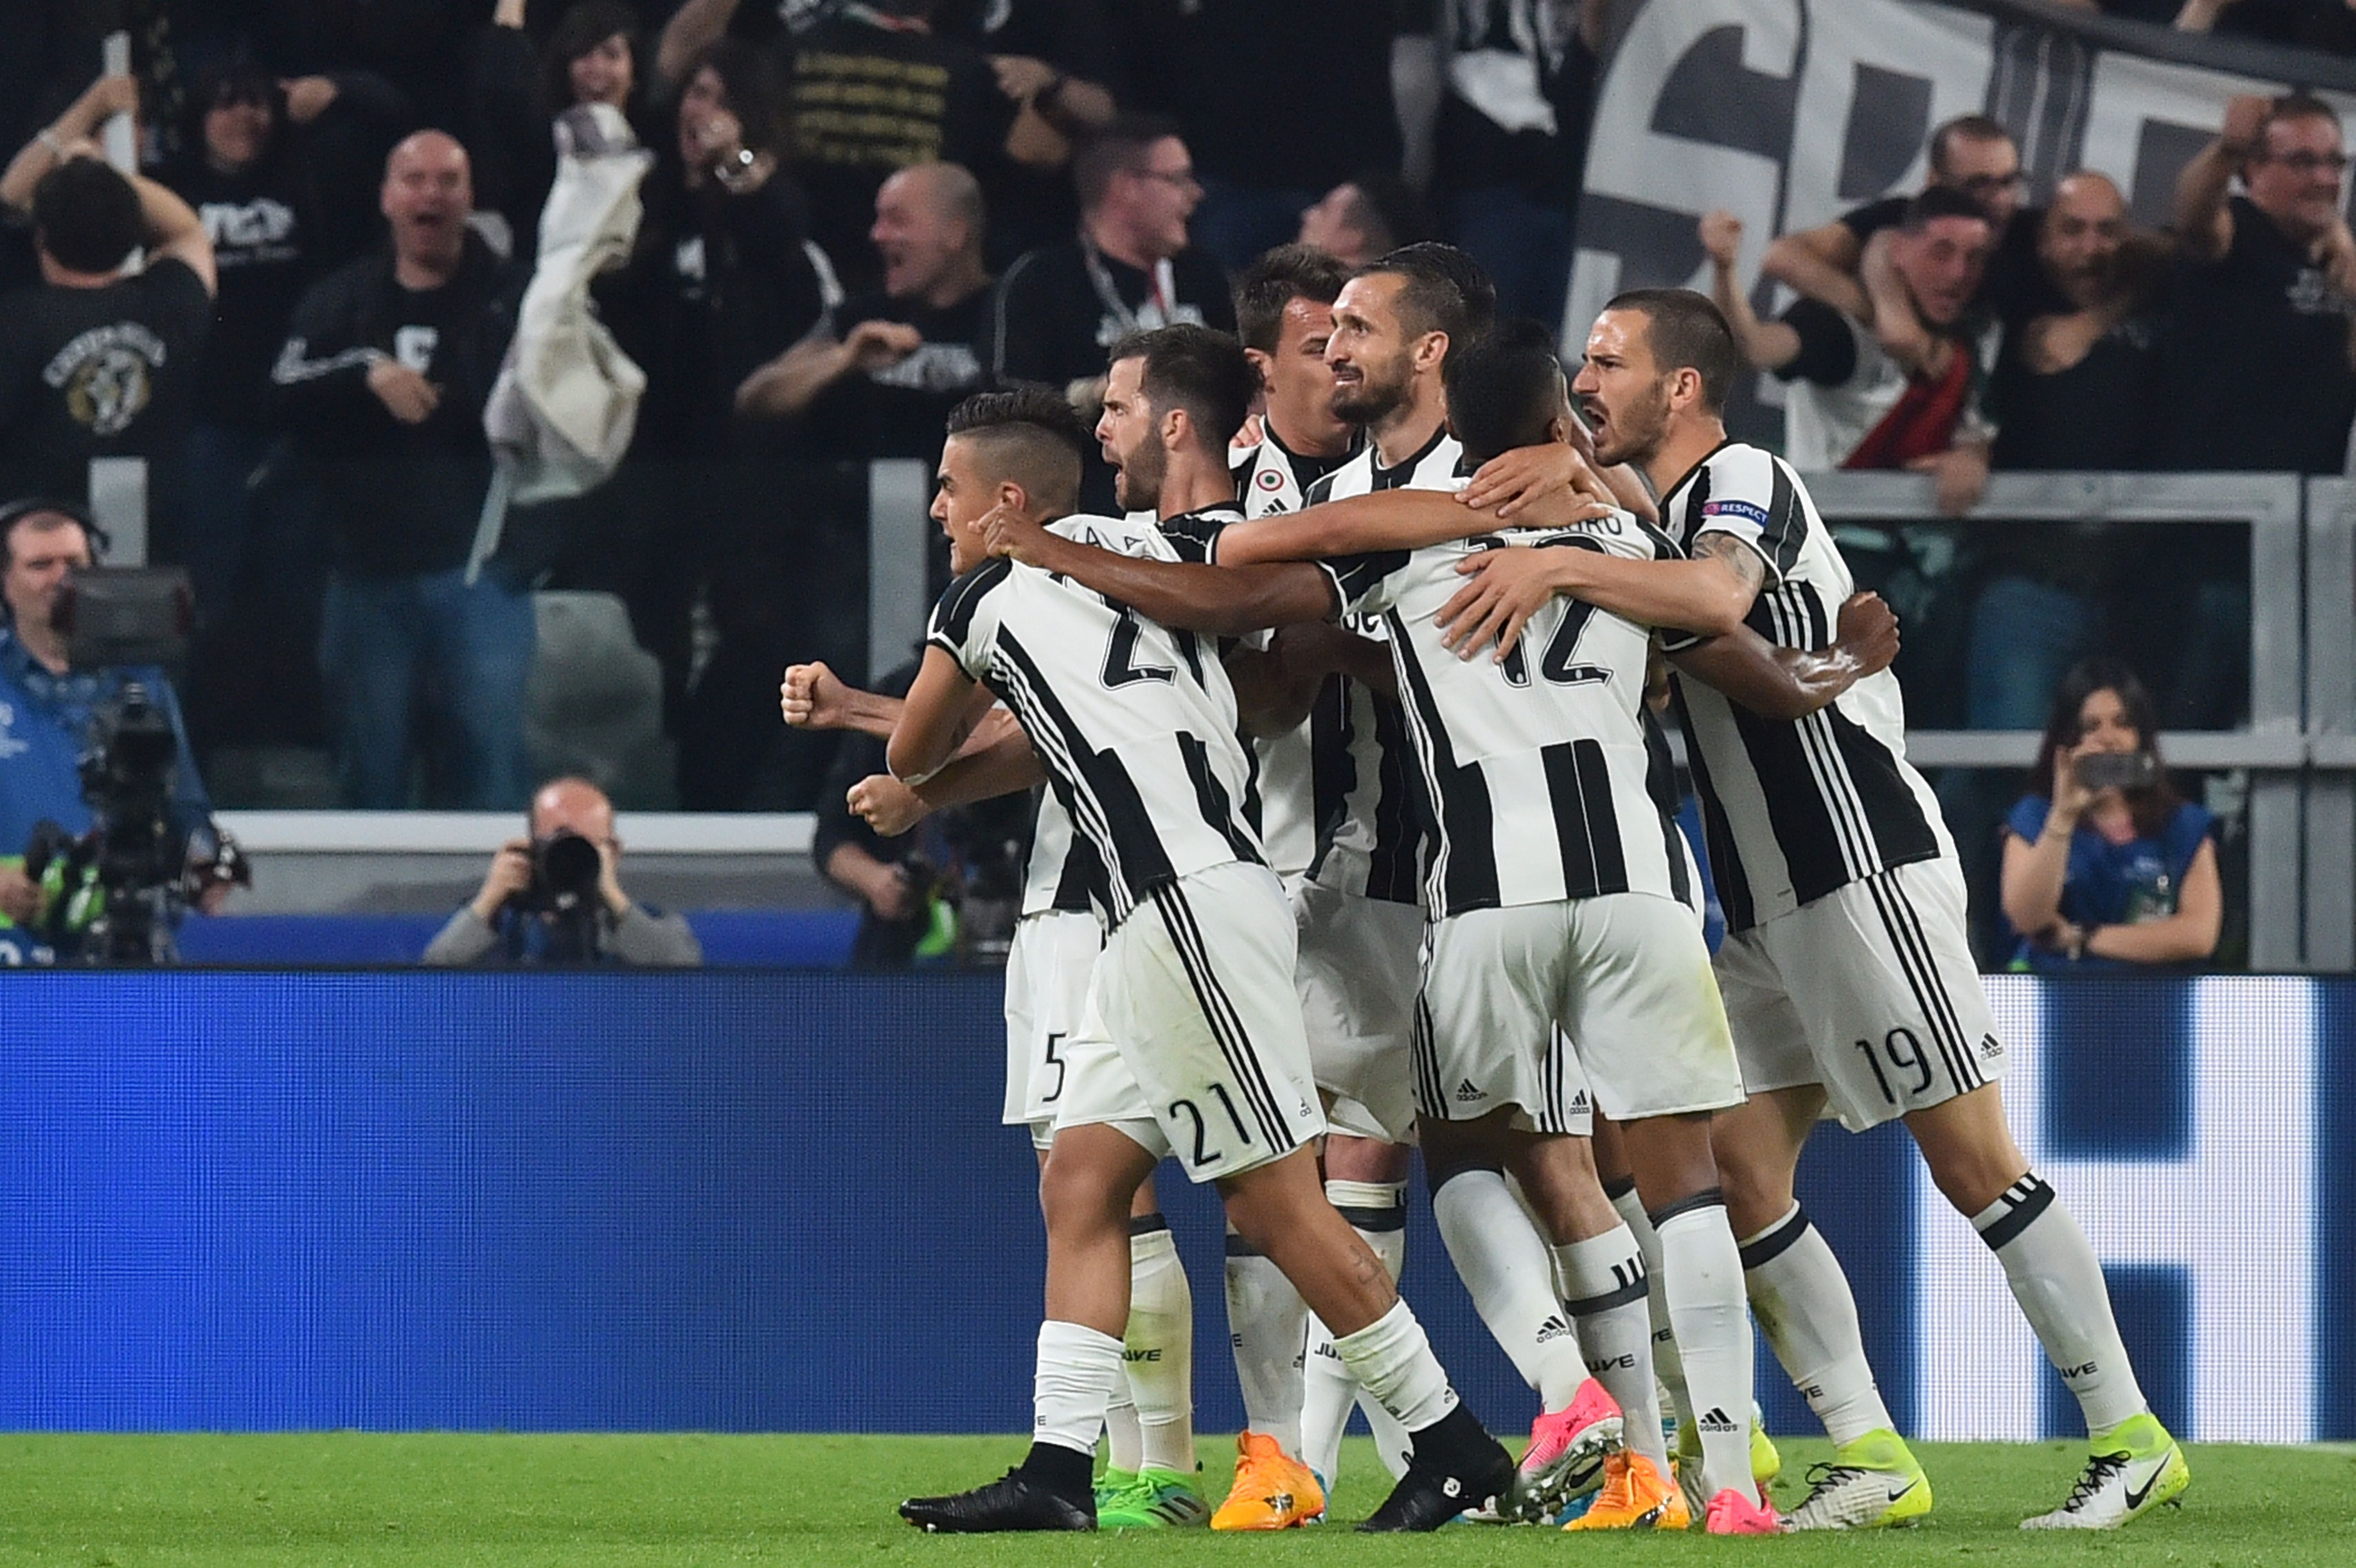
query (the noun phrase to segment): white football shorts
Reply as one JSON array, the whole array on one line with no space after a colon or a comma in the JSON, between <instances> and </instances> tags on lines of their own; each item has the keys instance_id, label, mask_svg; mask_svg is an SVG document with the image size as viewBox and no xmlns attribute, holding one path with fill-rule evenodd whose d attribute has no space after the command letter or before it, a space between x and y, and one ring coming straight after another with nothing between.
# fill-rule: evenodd
<instances>
[{"instance_id":1,"label":"white football shorts","mask_svg":"<svg viewBox=\"0 0 2356 1568\"><path fill-rule=\"evenodd\" d=\"M1231 861L1189 874L1155 891L1108 937L1091 984L1087 1019L1066 1054L1067 1071L1055 1127L1109 1123L1157 1157L1175 1157L1196 1183L1233 1176L1289 1154L1325 1132L1294 984L1295 940L1292 916L1275 875L1263 866Z\"/></svg>"},{"instance_id":2,"label":"white football shorts","mask_svg":"<svg viewBox=\"0 0 2356 1568\"><path fill-rule=\"evenodd\" d=\"M1397 1144L1414 1142L1415 1106L1410 1057L1425 920L1419 906L1346 894L1305 880L1292 887L1291 898L1298 933L1297 986L1312 1067L1333 1132Z\"/></svg>"},{"instance_id":3,"label":"white football shorts","mask_svg":"<svg viewBox=\"0 0 2356 1568\"><path fill-rule=\"evenodd\" d=\"M1741 1103L1743 1087L1698 916L1676 900L1633 892L1465 912L1434 923L1427 944L1414 1083L1419 1112L1441 1120L1472 1120L1512 1105L1515 1125L1547 1133L1590 1130L1575 1124L1580 1090L1591 1086L1592 1106L1617 1122L1719 1110Z\"/></svg>"},{"instance_id":4,"label":"white football shorts","mask_svg":"<svg viewBox=\"0 0 2356 1568\"><path fill-rule=\"evenodd\" d=\"M1007 1069L1002 1123L1028 1125L1035 1147L1044 1150L1049 1146L1057 1108L1067 1077L1066 1043L1081 1028L1092 971L1102 944L1101 925L1093 912L1050 910L1020 919L1012 936L1005 969L1005 1014L1007 1028Z\"/></svg>"},{"instance_id":5,"label":"white football shorts","mask_svg":"<svg viewBox=\"0 0 2356 1568\"><path fill-rule=\"evenodd\" d=\"M1752 1093L1820 1083L1843 1126L1858 1132L2000 1079L2007 1057L1965 936L1966 892L1956 862L1943 858L1903 864L1850 884L1741 933L1729 933L1715 964L1747 1089Z\"/></svg>"}]
</instances>

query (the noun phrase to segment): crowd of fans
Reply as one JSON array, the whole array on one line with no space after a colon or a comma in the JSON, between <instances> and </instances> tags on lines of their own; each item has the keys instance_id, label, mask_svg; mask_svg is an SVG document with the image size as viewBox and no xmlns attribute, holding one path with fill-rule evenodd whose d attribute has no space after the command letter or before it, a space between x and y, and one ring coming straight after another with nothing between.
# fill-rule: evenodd
<instances>
[{"instance_id":1,"label":"crowd of fans","mask_svg":"<svg viewBox=\"0 0 2356 1568\"><path fill-rule=\"evenodd\" d=\"M342 805L515 808L527 795L535 587L611 592L659 676L676 773L645 803L715 810L808 805L830 758L773 722L776 672L794 656L864 667L866 470L874 457L932 458L947 408L985 384L1044 381L1088 397L1112 336L1173 320L1233 325L1226 276L1269 246L1305 235L1355 261L1446 230L1483 258L1515 307L1558 318L1602 2L1467 6L1312 0L1280 5L1065 0L511 0L361 5L44 5L24 33L0 235L0 284L16 287L0 339L0 495L84 502L92 456L145 459L152 558L189 571L199 618L186 710L198 751L295 745L329 751ZM509 505L484 429L558 187L559 149L610 154L638 144L651 154L619 254L584 285L600 327L644 378L626 453L580 496ZM107 125L135 122L142 174L121 180L95 155ZM134 36L134 71L96 76L98 31L120 24ZM1402 117L1394 79L1432 101Z\"/></svg>"},{"instance_id":2,"label":"crowd of fans","mask_svg":"<svg viewBox=\"0 0 2356 1568\"><path fill-rule=\"evenodd\" d=\"M830 753L774 722L776 672L800 657L864 668L868 464L935 454L946 410L983 386L1044 382L1088 405L1114 337L1175 320L1234 326L1228 278L1268 248L1299 239L1353 266L1416 239L1451 238L1492 272L1503 311L1560 322L1605 0L406 0L401 4L130 0L115 8L36 4L3 96L0 283L19 289L0 318L0 496L84 501L91 456L145 458L153 556L190 571L199 618L185 709L197 752L290 744L329 752L344 805L520 808L538 775L526 741L538 587L610 592L659 677L675 772L630 805L802 808L827 794ZM1713 213L1699 227L1718 295L1755 366L1785 382L1785 449L1801 466L1921 469L1960 516L1997 469L2342 470L2356 398L2356 249L2342 212L2342 128L2326 102L2240 99L2179 182L2169 230L2142 231L2103 170L2072 172L2036 206L2005 128L1973 115L1938 129L1926 188L1772 240L1760 275L1743 275L1740 224ZM2135 572L2136 529L1975 523L1926 552L1923 530L1855 530L1843 540L1862 578L1898 602L1921 648L1953 624L1964 678L1909 688L1919 723L2033 730L2082 659L2115 654L2150 678L2158 727L2233 724L2247 691L2248 583L2231 529L2179 530L2170 573ZM637 220L574 283L643 385L626 453L578 496L508 503L484 430L560 188L560 153L614 155L647 149ZM2090 9L2313 47L2345 47L2340 0L2110 0ZM918 940L922 917L873 844L829 841L848 879ZM93 155L110 121L135 120L142 173L125 180ZM101 24L132 31L134 72L94 75Z\"/></svg>"}]
</instances>

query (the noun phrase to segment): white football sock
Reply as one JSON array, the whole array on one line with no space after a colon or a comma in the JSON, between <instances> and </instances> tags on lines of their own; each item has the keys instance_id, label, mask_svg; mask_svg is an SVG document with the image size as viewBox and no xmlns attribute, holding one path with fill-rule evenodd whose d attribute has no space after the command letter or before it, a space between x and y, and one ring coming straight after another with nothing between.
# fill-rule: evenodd
<instances>
[{"instance_id":1,"label":"white football sock","mask_svg":"<svg viewBox=\"0 0 2356 1568\"><path fill-rule=\"evenodd\" d=\"M2021 1178L1996 1202L1972 1219L1973 1225L1997 1257L2019 1304L2051 1362L2080 1403L2091 1435L2105 1431L2147 1409L2116 1326L2104 1278L2090 1243L2047 1183L2032 1172Z\"/></svg>"},{"instance_id":2,"label":"white football sock","mask_svg":"<svg viewBox=\"0 0 2356 1568\"><path fill-rule=\"evenodd\" d=\"M1303 1391L1302 1365L1307 1310L1298 1292L1273 1262L1256 1252L1230 1228L1226 1241L1225 1287L1234 1358L1249 1431L1273 1437L1286 1456L1299 1457L1301 1451L1301 1416Z\"/></svg>"},{"instance_id":3,"label":"white football sock","mask_svg":"<svg viewBox=\"0 0 2356 1568\"><path fill-rule=\"evenodd\" d=\"M1642 1254L1629 1228L1622 1224L1601 1235L1554 1248L1567 1312L1574 1323L1587 1369L1621 1406L1624 1445L1654 1460L1666 1475L1668 1459L1663 1435L1652 1357L1648 1280Z\"/></svg>"},{"instance_id":4,"label":"white football sock","mask_svg":"<svg viewBox=\"0 0 2356 1568\"><path fill-rule=\"evenodd\" d=\"M1782 1220L1741 1243L1740 1253L1752 1315L1775 1355L1837 1446L1848 1444L1869 1432L1894 1426L1866 1357L1855 1302L1847 1277L1828 1243L1796 1203Z\"/></svg>"},{"instance_id":5,"label":"white football sock","mask_svg":"<svg viewBox=\"0 0 2356 1568\"><path fill-rule=\"evenodd\" d=\"M1131 1235L1130 1309L1126 1329L1125 1379L1140 1426L1141 1466L1192 1475L1195 1467L1191 1398L1193 1302L1188 1280L1166 1221L1156 1216L1151 1229Z\"/></svg>"},{"instance_id":6,"label":"white football sock","mask_svg":"<svg viewBox=\"0 0 2356 1568\"><path fill-rule=\"evenodd\" d=\"M1740 1255L1719 1190L1711 1189L1668 1206L1655 1221L1662 1249L1662 1268L1674 1328L1696 1414L1694 1426L1701 1444L1705 1501L1730 1488L1756 1502L1758 1495L1749 1465L1753 1402L1752 1331L1745 1303Z\"/></svg>"},{"instance_id":7,"label":"white football sock","mask_svg":"<svg viewBox=\"0 0 2356 1568\"><path fill-rule=\"evenodd\" d=\"M1586 1373L1576 1336L1555 1292L1548 1245L1498 1170L1472 1167L1445 1176L1431 1193L1434 1217L1451 1260L1483 1320L1547 1411L1560 1410L1571 1400Z\"/></svg>"},{"instance_id":8,"label":"white football sock","mask_svg":"<svg viewBox=\"0 0 2356 1568\"><path fill-rule=\"evenodd\" d=\"M1338 1477L1339 1449L1354 1403L1365 1410L1381 1457L1395 1476L1403 1473L1410 1445L1404 1430L1380 1403L1364 1393L1344 1366L1328 1328L1313 1314L1309 1317L1301 1426L1304 1461L1331 1486ZM1325 1184L1326 1196L1377 1255L1396 1285L1404 1264L1407 1184L1328 1179Z\"/></svg>"},{"instance_id":9,"label":"white football sock","mask_svg":"<svg viewBox=\"0 0 2356 1568\"><path fill-rule=\"evenodd\" d=\"M1034 1442L1074 1450L1093 1457L1112 1392L1122 1372L1122 1341L1082 1325L1051 1319L1043 1322L1038 1335L1034 1377Z\"/></svg>"},{"instance_id":10,"label":"white football sock","mask_svg":"<svg viewBox=\"0 0 2356 1568\"><path fill-rule=\"evenodd\" d=\"M1679 1430L1690 1429L1693 1410L1668 1309L1659 1239L1631 1178L1605 1185L1605 1191L1629 1228L1642 1252L1650 1281L1647 1307L1652 1335L1653 1363L1656 1379L1666 1393Z\"/></svg>"},{"instance_id":11,"label":"white football sock","mask_svg":"<svg viewBox=\"0 0 2356 1568\"><path fill-rule=\"evenodd\" d=\"M1335 1340L1336 1349L1350 1372L1411 1435L1435 1424L1457 1406L1458 1400L1419 1322L1402 1298L1372 1325Z\"/></svg>"},{"instance_id":12,"label":"white football sock","mask_svg":"<svg viewBox=\"0 0 2356 1568\"><path fill-rule=\"evenodd\" d=\"M1142 1467L1142 1434L1133 1397L1125 1378L1117 1381L1105 1417L1107 1468L1134 1473Z\"/></svg>"}]
</instances>

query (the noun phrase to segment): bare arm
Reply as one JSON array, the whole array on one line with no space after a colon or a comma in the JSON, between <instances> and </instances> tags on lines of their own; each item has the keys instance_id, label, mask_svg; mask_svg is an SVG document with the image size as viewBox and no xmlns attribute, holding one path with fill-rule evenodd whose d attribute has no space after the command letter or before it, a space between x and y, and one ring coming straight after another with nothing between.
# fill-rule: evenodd
<instances>
[{"instance_id":1,"label":"bare arm","mask_svg":"<svg viewBox=\"0 0 2356 1568\"><path fill-rule=\"evenodd\" d=\"M2201 261L2213 261L2224 255L2233 240L2233 219L2227 199L2231 181L2255 144L2270 103L2265 97L2244 95L2230 99L2220 135L2189 161L2179 176L2174 195L2172 220L2179 241L2188 253Z\"/></svg>"},{"instance_id":2,"label":"bare arm","mask_svg":"<svg viewBox=\"0 0 2356 1568\"><path fill-rule=\"evenodd\" d=\"M1333 612L1333 589L1323 572L1301 562L1240 567L1141 560L1062 538L1001 507L994 509L985 529L992 553L1067 577L1118 600L1168 627L1214 635L1237 636L1276 626L1324 620Z\"/></svg>"},{"instance_id":3,"label":"bare arm","mask_svg":"<svg viewBox=\"0 0 2356 1568\"><path fill-rule=\"evenodd\" d=\"M1911 374L1937 379L1947 373L1953 354L1959 351L1953 341L1925 327L1890 256L1886 229L1866 246L1860 270L1871 308L1860 320L1871 327L1878 343L1893 360Z\"/></svg>"},{"instance_id":4,"label":"bare arm","mask_svg":"<svg viewBox=\"0 0 2356 1568\"><path fill-rule=\"evenodd\" d=\"M217 270L213 247L198 214L178 196L156 181L134 174L130 180L140 200L143 231L151 261L165 258L179 261L195 273L209 295L217 293Z\"/></svg>"},{"instance_id":5,"label":"bare arm","mask_svg":"<svg viewBox=\"0 0 2356 1568\"><path fill-rule=\"evenodd\" d=\"M1999 901L2008 922L2021 933L2036 939L2061 923L2060 905L2064 890L2072 837L2091 796L2074 773L2074 748L2057 748L2050 787L2048 814L2037 838L2032 843L2009 831L2004 836Z\"/></svg>"},{"instance_id":6,"label":"bare arm","mask_svg":"<svg viewBox=\"0 0 2356 1568\"><path fill-rule=\"evenodd\" d=\"M1751 548L1722 533L1709 533L1698 539L1694 560L1638 561L1590 549L1518 548L1478 552L1458 568L1472 579L1437 613L1445 644L1468 659L1494 641L1500 661L1515 645L1526 621L1556 593L1567 593L1643 625L1668 627L1719 638L1740 628L1764 580L1764 563Z\"/></svg>"},{"instance_id":7,"label":"bare arm","mask_svg":"<svg viewBox=\"0 0 2356 1568\"><path fill-rule=\"evenodd\" d=\"M850 371L856 364L856 351L850 344L812 335L752 371L736 390L734 400L737 413L776 420L802 414L821 391Z\"/></svg>"},{"instance_id":8,"label":"bare arm","mask_svg":"<svg viewBox=\"0 0 2356 1568\"><path fill-rule=\"evenodd\" d=\"M686 0L664 28L657 49L656 67L663 80L675 87L682 83L687 76L690 62L699 50L723 35L738 6L738 0Z\"/></svg>"},{"instance_id":9,"label":"bare arm","mask_svg":"<svg viewBox=\"0 0 2356 1568\"><path fill-rule=\"evenodd\" d=\"M969 727L968 714L978 686L948 653L937 647L927 647L917 677L903 706L900 718L887 743L887 763L894 777L916 785L949 761L966 738Z\"/></svg>"},{"instance_id":10,"label":"bare arm","mask_svg":"<svg viewBox=\"0 0 2356 1568\"><path fill-rule=\"evenodd\" d=\"M1401 488L1322 503L1295 513L1274 515L1229 526L1219 537L1218 558L1228 568L1270 561L1300 561L1377 550L1408 549L1467 538L1503 525L1505 508L1512 507L1515 527L1566 527L1603 515L1609 508L1575 491L1526 492L1510 496L1496 507L1469 509L1446 491Z\"/></svg>"},{"instance_id":11,"label":"bare arm","mask_svg":"<svg viewBox=\"0 0 2356 1568\"><path fill-rule=\"evenodd\" d=\"M2083 953L2110 959L2155 964L2204 960L2214 954L2222 927L2222 887L2213 843L2203 840L2188 869L2176 913L2158 919L2128 924L2099 925L2084 935Z\"/></svg>"},{"instance_id":12,"label":"bare arm","mask_svg":"<svg viewBox=\"0 0 2356 1568\"><path fill-rule=\"evenodd\" d=\"M123 75L97 78L53 123L17 151L0 177L0 202L18 211L29 211L34 190L40 179L75 153L80 144L93 141L105 123L118 113L137 114L138 87L135 79Z\"/></svg>"},{"instance_id":13,"label":"bare arm","mask_svg":"<svg viewBox=\"0 0 2356 1568\"><path fill-rule=\"evenodd\" d=\"M1757 315L1736 272L1741 231L1740 220L1725 211L1712 211L1700 219L1699 233L1712 268L1712 298L1725 317L1748 362L1756 368L1774 370L1791 363L1802 351L1799 332L1783 322L1762 322Z\"/></svg>"},{"instance_id":14,"label":"bare arm","mask_svg":"<svg viewBox=\"0 0 2356 1568\"><path fill-rule=\"evenodd\" d=\"M815 331L776 357L755 369L739 386L734 396L737 413L758 417L787 418L799 416L829 386L853 371L876 372L899 363L923 346L921 330L907 324L877 320L855 324L840 342Z\"/></svg>"},{"instance_id":15,"label":"bare arm","mask_svg":"<svg viewBox=\"0 0 2356 1568\"><path fill-rule=\"evenodd\" d=\"M1787 284L1798 292L1862 321L1869 316L1869 306L1857 274L1862 248L1854 231L1838 220L1812 229L1779 236L1771 242L1762 263L1762 275Z\"/></svg>"},{"instance_id":16,"label":"bare arm","mask_svg":"<svg viewBox=\"0 0 2356 1568\"><path fill-rule=\"evenodd\" d=\"M1801 718L1832 702L1858 680L1890 667L1899 644L1896 616L1877 595L1860 592L1841 606L1835 642L1824 650L1802 650L1772 645L1747 625L1669 656L1681 672L1709 685L1763 718L1786 720Z\"/></svg>"}]
</instances>

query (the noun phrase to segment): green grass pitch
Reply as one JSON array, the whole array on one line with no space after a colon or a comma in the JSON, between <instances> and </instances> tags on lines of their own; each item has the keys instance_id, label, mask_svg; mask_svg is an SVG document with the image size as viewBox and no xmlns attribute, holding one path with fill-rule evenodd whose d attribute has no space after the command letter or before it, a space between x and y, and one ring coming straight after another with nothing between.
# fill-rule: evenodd
<instances>
[{"instance_id":1,"label":"green grass pitch","mask_svg":"<svg viewBox=\"0 0 2356 1568\"><path fill-rule=\"evenodd\" d=\"M2190 1453L2195 1482L2185 1504L2110 1535L2025 1536L2016 1522L2062 1498L2083 1458L2082 1445L1923 1445L1938 1508L1922 1527L1900 1532L1728 1542L1691 1537L1567 1537L1549 1530L1453 1526L1434 1538L1363 1539L1338 1524L1278 1536L1212 1536L1205 1532L928 1539L906 1528L892 1511L904 1494L956 1488L992 1477L1021 1454L1019 1438L831 1436L338 1435L0 1435L0 1563L52 1563L91 1568L229 1564L848 1564L859 1568L1138 1564L1505 1564L1576 1562L1668 1564L1756 1556L1787 1568L1835 1563L2182 1565L2186 1568L2356 1564L2356 1445L2297 1449L2205 1446ZM1371 1447L1354 1439L1335 1507L1336 1520L1360 1518L1380 1496ZM1789 1502L1823 1444L1791 1441L1779 1499ZM1205 1439L1205 1477L1223 1488L1230 1446Z\"/></svg>"}]
</instances>

